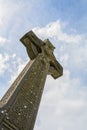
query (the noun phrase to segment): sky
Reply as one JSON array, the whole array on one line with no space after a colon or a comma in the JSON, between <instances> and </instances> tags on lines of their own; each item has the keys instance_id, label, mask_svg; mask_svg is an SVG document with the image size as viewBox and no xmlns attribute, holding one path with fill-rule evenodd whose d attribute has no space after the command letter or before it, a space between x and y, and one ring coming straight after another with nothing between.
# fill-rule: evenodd
<instances>
[{"instance_id":1,"label":"sky","mask_svg":"<svg viewBox=\"0 0 87 130\"><path fill-rule=\"evenodd\" d=\"M40 105L38 114L34 129L35 130L42 130L40 129L46 130L50 129L51 130L87 130L87 72L87 0L36 0L0 0L0 100L7 90L29 60L30 60L27 54L25 47L21 44L20 39L24 34L31 30L33 30L39 38L44 39L48 38L53 44L56 47L54 53L56 58L63 67L63 76L55 80L51 76L47 76L47 79L45 85L44 91Z\"/></svg>"}]
</instances>

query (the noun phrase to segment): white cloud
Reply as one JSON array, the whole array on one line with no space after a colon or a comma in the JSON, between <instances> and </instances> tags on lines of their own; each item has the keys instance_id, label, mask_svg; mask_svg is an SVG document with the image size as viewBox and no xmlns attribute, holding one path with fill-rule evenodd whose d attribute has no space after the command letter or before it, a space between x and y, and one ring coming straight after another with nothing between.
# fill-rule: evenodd
<instances>
[{"instance_id":1,"label":"white cloud","mask_svg":"<svg viewBox=\"0 0 87 130\"><path fill-rule=\"evenodd\" d=\"M87 104L86 97L80 95L81 89L81 85L79 79L71 79L70 76L70 72L68 70L64 70L64 75L60 78L57 80L53 81L54 79L52 81L51 77L48 77L45 87L45 90L43 95L42 100L40 107L39 112L35 129L35 130L39 129L37 130L43 129L48 130L48 126L50 130L56 129L60 130L60 129L64 130L68 130L71 129L71 130L75 129L75 130L79 129L79 125L81 122L82 126L80 130L82 130L82 127L84 127L84 122L85 118L87 121L87 113L83 113L85 112L83 111L87 109ZM85 90L82 92L85 93ZM40 125L39 123L40 121ZM84 129L86 130L86 128ZM87 95L87 92L86 93Z\"/></svg>"},{"instance_id":2,"label":"white cloud","mask_svg":"<svg viewBox=\"0 0 87 130\"><path fill-rule=\"evenodd\" d=\"M7 68L9 67L8 60L9 62L9 55L7 54L4 55L0 54L0 75L4 73Z\"/></svg>"},{"instance_id":3,"label":"white cloud","mask_svg":"<svg viewBox=\"0 0 87 130\"><path fill-rule=\"evenodd\" d=\"M37 130L43 129L47 130L49 125L49 129L52 130L52 129L65 130L70 130L68 129L74 130L72 129L77 130L77 129L82 130L83 128L86 130L87 126L85 122L83 121L85 120L87 121L87 96L86 87L81 83L83 82L79 79L79 75L78 77L73 79L73 78L69 76L72 75L70 72L71 71L69 67L71 64L71 69L73 69L73 67L82 68L84 72L84 68L87 64L87 44L86 46L87 41L84 35L80 35L74 31L73 34L69 34L63 31L63 26L61 22L60 21L56 21L47 25L44 27L38 27L33 29L36 34L40 37L45 38L51 38L54 42L56 39L56 42L60 44L59 40L65 42L61 44L59 49L58 53L56 52L57 57L60 56L60 60L63 66L64 70L64 72L63 77L62 77L55 81L49 78L47 79L46 86L45 91L43 95L42 101L41 103L39 112L35 129ZM65 70L66 66L69 69ZM65 44L67 43L72 43L70 44ZM72 44L74 43L79 43L77 44ZM76 70L77 69L73 70L76 71Z\"/></svg>"},{"instance_id":4,"label":"white cloud","mask_svg":"<svg viewBox=\"0 0 87 130\"><path fill-rule=\"evenodd\" d=\"M73 75L70 73L69 67L71 63L71 69L73 68L74 64L78 67L79 64L84 70L84 64L86 67L87 51L86 47L87 49L86 43L84 44L81 43L83 39L83 41L84 41L83 37L75 32L75 34L69 34L62 29L66 27L66 24L64 27L63 25L60 21L56 21L49 24L44 27L40 28L41 27L34 28L34 30L36 33L38 35L43 38L52 38L53 40L56 39L56 42L62 41L65 43L62 43L58 51L59 52L55 54L58 56L59 54L60 60L64 68L64 73L62 77L57 80L55 80L50 77L47 78L46 86L45 89L40 107L39 113L36 125L35 130L39 130L43 129L48 130L48 128L51 130L79 130L86 130L87 128L87 123L84 122L85 119L87 121L87 96L87 92L85 88L78 77L73 79L73 78L69 76ZM25 61L22 60L22 58L17 58L15 53L9 58L16 58L12 63L13 67L15 68L13 72L13 68L9 68L10 73L11 75L11 79L9 82L10 85L15 79L26 64ZM0 70L4 70L0 73L2 73L6 70L5 65L7 64L8 58L5 59L6 56L1 55L0 58L1 56L2 65L0 66ZM66 65L68 69L66 71L65 69ZM74 43L80 43L78 44L72 44ZM76 69L76 67L74 71L78 71ZM72 43L70 44L65 44L67 43ZM3 61L3 57L4 59L6 61ZM85 125L85 129L84 127Z\"/></svg>"},{"instance_id":5,"label":"white cloud","mask_svg":"<svg viewBox=\"0 0 87 130\"><path fill-rule=\"evenodd\" d=\"M7 54L0 54L0 75L1 75L8 69L9 71L10 67L9 69L10 63L11 62L15 62L11 60L15 58L16 58L16 54L15 53L11 55L10 55L6 53Z\"/></svg>"},{"instance_id":6,"label":"white cloud","mask_svg":"<svg viewBox=\"0 0 87 130\"><path fill-rule=\"evenodd\" d=\"M14 72L11 68L10 70L11 76L9 83L10 86L12 83L17 77L23 69L25 65L26 65L28 61L24 61L19 57L17 58L16 59L13 63L14 68ZM16 57L14 53L12 57L12 58Z\"/></svg>"},{"instance_id":7,"label":"white cloud","mask_svg":"<svg viewBox=\"0 0 87 130\"><path fill-rule=\"evenodd\" d=\"M0 46L2 46L7 42L9 42L9 40L5 38L0 36Z\"/></svg>"},{"instance_id":8,"label":"white cloud","mask_svg":"<svg viewBox=\"0 0 87 130\"><path fill-rule=\"evenodd\" d=\"M35 130L39 130L43 129L48 130L48 129L53 130L86 130L87 128L87 91L86 87L83 86L83 84L79 78L74 77L74 80L71 75L77 71L77 68L80 68L79 72L82 76L82 72L84 71L84 67L87 68L87 46L87 41L85 41L83 35L78 34L78 32L74 29L67 26L69 25L64 22L60 22L62 21L58 20L54 22L52 22L43 27L37 27L33 29L36 33L36 34L42 38L50 38L55 41L56 41L56 56L59 57L64 69L64 73L62 77L57 80L55 80L50 77L47 78L47 83L46 81L45 89L40 107L37 123L35 129ZM12 50L13 52L17 46L15 38L19 37L26 30L31 27L37 25L43 21L44 24L44 22L41 18L42 16L40 15L44 14L46 19L47 16L46 13L40 13L41 11L46 9L47 6L43 7L44 2L41 2L41 0L36 1L34 0L30 0L25 2L21 0L22 1L17 1L15 2L11 0L0 0L0 24L1 32L6 32L6 36L10 39L12 38L11 46L9 47L8 51ZM16 57L16 54L14 54L10 56L7 54L0 54L0 75L4 74L4 73L8 68L9 72L10 78L9 84L11 84L15 79L23 68L25 66L26 62L22 60L22 57ZM1 35L0 36L0 46L4 46L9 40ZM4 92L6 91L6 87L0 86L0 95ZM74 66L74 69L72 73L70 72L73 68ZM41 4L41 9L39 9L39 8ZM68 28L68 32L66 32L67 28ZM15 43L13 47L13 42ZM71 44L66 44L66 43L70 43ZM17 53L18 49L17 49L16 53ZM5 84L4 82L4 86L6 86ZM32 19L35 18L35 20ZM18 52L21 53L21 51ZM48 11L43 11L46 12ZM30 16L32 15L33 17Z\"/></svg>"},{"instance_id":9,"label":"white cloud","mask_svg":"<svg viewBox=\"0 0 87 130\"><path fill-rule=\"evenodd\" d=\"M58 20L58 21L47 24L46 26L41 28L39 27L34 28L33 31L37 33L35 34L38 34L41 38L41 36L44 37L55 38L57 40L62 41L68 43L77 43L81 41L82 40L82 36L78 34L69 34L63 31L63 28L65 28L64 22L63 24L62 22Z\"/></svg>"},{"instance_id":10,"label":"white cloud","mask_svg":"<svg viewBox=\"0 0 87 130\"><path fill-rule=\"evenodd\" d=\"M1 78L3 74L3 77L2 79L4 80L5 78L6 82L4 84L2 80L1 82L0 80L0 100L5 93L6 93L7 89L9 89L9 88L12 83L17 77L24 67L27 62L28 61L24 61L19 57L17 57L15 53L14 53L10 55L8 54L0 54L0 74ZM8 75L9 72L9 77ZM4 74L5 72L5 76Z\"/></svg>"},{"instance_id":11,"label":"white cloud","mask_svg":"<svg viewBox=\"0 0 87 130\"><path fill-rule=\"evenodd\" d=\"M0 27L3 23L1 19L0 18Z\"/></svg>"},{"instance_id":12,"label":"white cloud","mask_svg":"<svg viewBox=\"0 0 87 130\"><path fill-rule=\"evenodd\" d=\"M15 52L11 57L14 59L16 56Z\"/></svg>"},{"instance_id":13,"label":"white cloud","mask_svg":"<svg viewBox=\"0 0 87 130\"><path fill-rule=\"evenodd\" d=\"M11 18L11 17L13 14L15 12L19 9L18 6L19 5L13 2L12 4L10 1L6 2L2 1L2 3L0 0L0 15L1 21L5 22L6 17L7 18ZM9 7L10 7L10 8L9 9ZM9 15L8 16L8 14L9 14Z\"/></svg>"},{"instance_id":14,"label":"white cloud","mask_svg":"<svg viewBox=\"0 0 87 130\"><path fill-rule=\"evenodd\" d=\"M60 61L62 62L64 66L68 66L69 56L70 55L66 53L65 55L64 53L64 55L60 57Z\"/></svg>"},{"instance_id":15,"label":"white cloud","mask_svg":"<svg viewBox=\"0 0 87 130\"><path fill-rule=\"evenodd\" d=\"M73 63L79 68L82 69L86 68L87 64L87 40L85 39L83 39L83 41L80 46L73 47L76 49L73 50L72 57L73 61L72 59Z\"/></svg>"},{"instance_id":16,"label":"white cloud","mask_svg":"<svg viewBox=\"0 0 87 130\"><path fill-rule=\"evenodd\" d=\"M57 59L59 56L59 59L63 65L65 67L71 66L70 67L73 65L73 67L75 67L79 69L84 69L84 68L86 69L87 62L86 58L87 60L87 39L84 34L80 34L76 33L75 29L73 29L72 33L70 32L70 34L68 33L65 31L68 25L69 24L65 24L59 20L58 20L54 22L52 22L48 24L44 27L37 27L32 30L42 39L51 38L51 40L55 41L56 46L57 50L56 48L56 54L55 52ZM70 31L70 28L69 28L68 32ZM66 44L66 43L70 43L71 44ZM62 44L61 42L62 40Z\"/></svg>"}]
</instances>

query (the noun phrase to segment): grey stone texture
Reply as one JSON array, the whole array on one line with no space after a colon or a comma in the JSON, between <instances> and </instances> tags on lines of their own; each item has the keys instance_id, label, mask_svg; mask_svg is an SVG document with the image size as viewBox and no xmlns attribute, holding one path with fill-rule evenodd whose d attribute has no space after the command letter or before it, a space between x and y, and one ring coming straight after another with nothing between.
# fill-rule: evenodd
<instances>
[{"instance_id":1,"label":"grey stone texture","mask_svg":"<svg viewBox=\"0 0 87 130\"><path fill-rule=\"evenodd\" d=\"M27 33L20 39L26 48L28 54L30 58L30 60L23 70L11 86L3 97L0 102L0 130L33 130L40 102L44 87L45 81L46 81L46 77L49 73L55 79L63 75L63 69L62 67L58 62L53 54L53 52L55 48L49 40L47 39L43 41L38 38L32 31L31 31Z\"/></svg>"}]
</instances>

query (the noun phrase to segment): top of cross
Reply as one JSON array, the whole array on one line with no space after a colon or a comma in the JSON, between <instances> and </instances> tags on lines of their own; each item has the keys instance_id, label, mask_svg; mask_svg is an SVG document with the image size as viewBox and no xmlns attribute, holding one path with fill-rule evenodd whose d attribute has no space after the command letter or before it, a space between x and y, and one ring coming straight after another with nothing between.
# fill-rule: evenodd
<instances>
[{"instance_id":1,"label":"top of cross","mask_svg":"<svg viewBox=\"0 0 87 130\"><path fill-rule=\"evenodd\" d=\"M53 53L55 48L49 40L50 39L47 39L43 41L36 36L33 32L34 31L31 31L27 33L19 40L24 44L25 48L26 46L27 52L28 54L31 60L32 60L37 57L39 53L45 53L46 57L48 57L50 66L49 68L49 72L48 73L52 75L55 79L61 76L63 72L63 68L62 67L56 59Z\"/></svg>"}]
</instances>

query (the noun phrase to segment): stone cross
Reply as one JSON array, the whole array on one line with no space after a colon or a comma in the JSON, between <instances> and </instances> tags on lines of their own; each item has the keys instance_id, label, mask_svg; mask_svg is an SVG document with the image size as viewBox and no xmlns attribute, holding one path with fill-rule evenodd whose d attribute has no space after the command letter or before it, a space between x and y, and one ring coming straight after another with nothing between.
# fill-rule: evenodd
<instances>
[{"instance_id":1,"label":"stone cross","mask_svg":"<svg viewBox=\"0 0 87 130\"><path fill-rule=\"evenodd\" d=\"M63 69L61 65L59 64L54 55L53 52L55 48L48 39L47 39L43 41L38 38L32 31L31 31L26 34L20 39L26 48L28 54L30 58L30 60L18 77L14 82L1 100L0 103L0 130L33 130L35 122L36 117L38 110L42 94L46 78L46 77L49 73L55 79L59 77L63 74Z\"/></svg>"}]
</instances>

